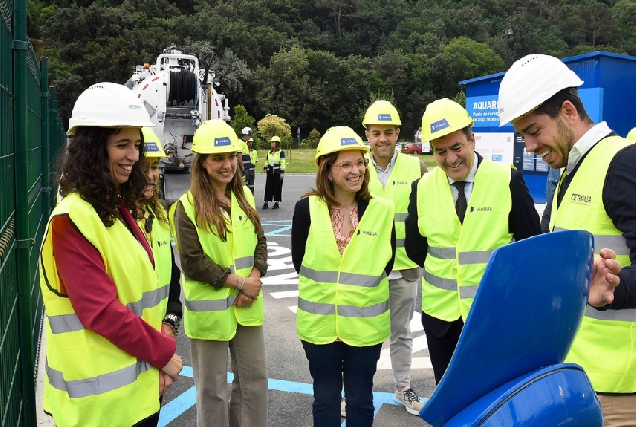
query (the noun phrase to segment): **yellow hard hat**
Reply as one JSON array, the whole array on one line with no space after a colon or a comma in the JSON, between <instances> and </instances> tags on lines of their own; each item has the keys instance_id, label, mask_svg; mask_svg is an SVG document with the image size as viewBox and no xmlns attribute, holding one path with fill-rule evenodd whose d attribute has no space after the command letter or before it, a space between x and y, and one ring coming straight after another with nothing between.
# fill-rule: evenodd
<instances>
[{"instance_id":1,"label":"yellow hard hat","mask_svg":"<svg viewBox=\"0 0 636 427\"><path fill-rule=\"evenodd\" d=\"M270 142L281 142L281 140L279 136L273 136L270 138Z\"/></svg>"},{"instance_id":2,"label":"yellow hard hat","mask_svg":"<svg viewBox=\"0 0 636 427\"><path fill-rule=\"evenodd\" d=\"M393 125L398 126L402 124L398 113L396 109L389 101L381 100L377 100L368 108L364 117L362 124L366 128L370 125Z\"/></svg>"},{"instance_id":3,"label":"yellow hard hat","mask_svg":"<svg viewBox=\"0 0 636 427\"><path fill-rule=\"evenodd\" d=\"M626 138L634 142L636 142L636 127L635 127L628 133Z\"/></svg>"},{"instance_id":4,"label":"yellow hard hat","mask_svg":"<svg viewBox=\"0 0 636 427\"><path fill-rule=\"evenodd\" d=\"M443 98L428 104L422 118L422 133L421 137L422 141L430 141L444 136L474 124L473 120L465 109L459 104L447 98Z\"/></svg>"},{"instance_id":5,"label":"yellow hard hat","mask_svg":"<svg viewBox=\"0 0 636 427\"><path fill-rule=\"evenodd\" d=\"M193 141L191 151L202 154L238 152L242 150L237 136L231 126L221 119L212 119L202 123L196 131L193 137Z\"/></svg>"},{"instance_id":6,"label":"yellow hard hat","mask_svg":"<svg viewBox=\"0 0 636 427\"><path fill-rule=\"evenodd\" d=\"M315 160L316 165L318 165L320 157L330 153L347 150L360 150L365 152L369 152L369 148L365 146L361 138L350 127L344 126L330 127L321 138L318 145Z\"/></svg>"},{"instance_id":7,"label":"yellow hard hat","mask_svg":"<svg viewBox=\"0 0 636 427\"><path fill-rule=\"evenodd\" d=\"M149 127L142 127L141 131L142 131L144 138L145 157L150 158L157 158L168 157L164 151L161 145L161 141L153 130Z\"/></svg>"}]
</instances>

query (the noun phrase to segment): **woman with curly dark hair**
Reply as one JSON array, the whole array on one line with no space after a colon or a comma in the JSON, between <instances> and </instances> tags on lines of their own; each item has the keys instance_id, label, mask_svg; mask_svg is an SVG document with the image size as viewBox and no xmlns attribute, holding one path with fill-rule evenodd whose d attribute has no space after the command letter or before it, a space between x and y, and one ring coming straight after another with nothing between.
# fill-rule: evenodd
<instances>
[{"instance_id":1,"label":"woman with curly dark hair","mask_svg":"<svg viewBox=\"0 0 636 427\"><path fill-rule=\"evenodd\" d=\"M85 90L77 100L69 124L71 137L61 171L60 193L63 197L50 217L41 251L40 281L46 312L47 353L44 410L52 415L57 426L114 426L123 427L156 425L159 408L159 396L178 376L182 366L181 358L175 354L176 340L161 333L163 313L152 251L134 219L138 212L138 200L147 183L138 161L145 159L141 127L152 125L144 107L128 88L114 83L98 83Z\"/></svg>"}]
</instances>

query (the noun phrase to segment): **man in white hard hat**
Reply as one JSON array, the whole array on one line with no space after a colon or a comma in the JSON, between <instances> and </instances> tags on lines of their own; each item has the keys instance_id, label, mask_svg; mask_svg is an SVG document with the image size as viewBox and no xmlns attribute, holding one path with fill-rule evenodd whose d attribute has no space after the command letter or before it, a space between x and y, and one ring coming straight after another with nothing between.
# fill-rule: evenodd
<instances>
[{"instance_id":1,"label":"man in white hard hat","mask_svg":"<svg viewBox=\"0 0 636 427\"><path fill-rule=\"evenodd\" d=\"M540 234L539 216L521 173L510 166L497 163L483 157L475 152L475 137L472 131L473 120L462 106L448 99L440 99L428 105L422 119L422 140L429 140L439 166L413 183L408 207L405 248L409 257L424 269L422 284L422 323L426 334L429 352L436 383L439 383L449 364L491 253L496 249L509 243Z\"/></svg>"},{"instance_id":2,"label":"man in white hard hat","mask_svg":"<svg viewBox=\"0 0 636 427\"><path fill-rule=\"evenodd\" d=\"M242 129L241 142L241 156L240 154L243 178L245 183L254 195L255 167L255 163L252 162L251 149L249 141L251 140L253 145L253 138L252 140L253 130L249 127L245 127Z\"/></svg>"},{"instance_id":3,"label":"man in white hard hat","mask_svg":"<svg viewBox=\"0 0 636 427\"><path fill-rule=\"evenodd\" d=\"M411 183L428 171L422 159L396 152L396 144L399 136L401 121L397 110L389 101L377 100L368 109L362 123L371 148L369 169L370 175L369 189L372 193L393 201L395 208L394 218L397 242L395 263L389 277L391 325L390 348L391 365L396 386L394 400L402 404L409 413L418 415L423 405L418 396L411 386L410 369L411 371L413 339L411 335L410 324L415 308L417 288L421 279L418 266L408 258L404 249L404 220L406 216Z\"/></svg>"},{"instance_id":4,"label":"man in white hard hat","mask_svg":"<svg viewBox=\"0 0 636 427\"><path fill-rule=\"evenodd\" d=\"M536 153L553 168L565 168L553 197L550 230L581 229L591 232L595 239L595 253L599 254L601 248L611 248L623 268L619 274L620 284L615 290L614 299L609 298L603 310L587 307L583 321L565 361L580 364L589 377L602 405L606 426L635 426L636 420L636 271L636 145L614 133L605 122L594 124L578 95L578 89L584 82L559 59L551 56L534 54L520 59L513 64L502 80L499 93L500 126L511 122L518 133L525 138L526 151ZM606 249L600 255L605 258Z\"/></svg>"}]
</instances>

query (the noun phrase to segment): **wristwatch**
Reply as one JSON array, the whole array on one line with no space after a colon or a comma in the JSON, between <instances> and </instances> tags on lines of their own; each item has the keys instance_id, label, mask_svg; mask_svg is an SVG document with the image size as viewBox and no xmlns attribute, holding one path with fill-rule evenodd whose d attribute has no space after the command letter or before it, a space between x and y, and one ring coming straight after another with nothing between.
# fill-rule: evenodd
<instances>
[{"instance_id":1,"label":"wristwatch","mask_svg":"<svg viewBox=\"0 0 636 427\"><path fill-rule=\"evenodd\" d=\"M173 313L167 313L162 322L172 327L174 331L175 335L177 335L179 330L179 327L181 322L181 318L177 315Z\"/></svg>"}]
</instances>

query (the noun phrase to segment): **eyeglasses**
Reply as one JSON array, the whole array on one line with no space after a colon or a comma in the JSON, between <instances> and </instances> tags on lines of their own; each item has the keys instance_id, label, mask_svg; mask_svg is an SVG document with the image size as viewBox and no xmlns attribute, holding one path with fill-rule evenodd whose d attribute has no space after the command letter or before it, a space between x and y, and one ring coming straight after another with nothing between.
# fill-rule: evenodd
<instances>
[{"instance_id":1,"label":"eyeglasses","mask_svg":"<svg viewBox=\"0 0 636 427\"><path fill-rule=\"evenodd\" d=\"M357 163L346 162L338 164L333 163L333 166L338 167L343 173L347 174L351 172L352 172L354 166L356 167L358 171L363 171L367 168L368 161L367 159L363 159L356 162Z\"/></svg>"}]
</instances>

